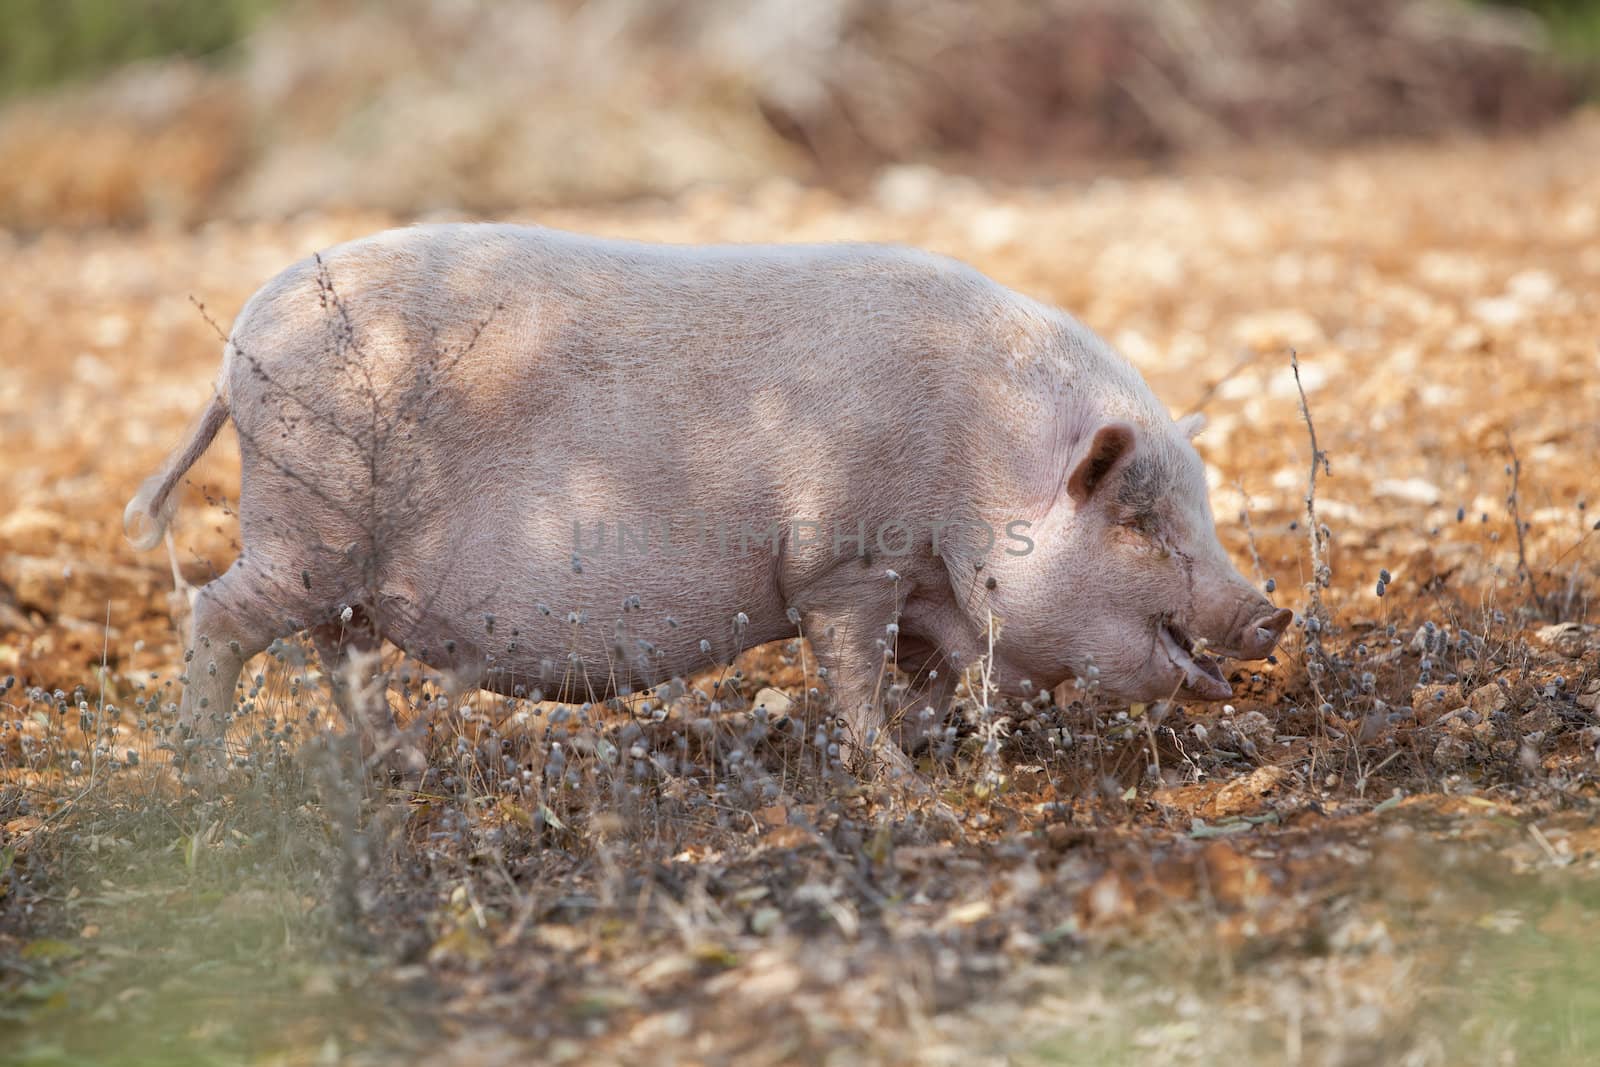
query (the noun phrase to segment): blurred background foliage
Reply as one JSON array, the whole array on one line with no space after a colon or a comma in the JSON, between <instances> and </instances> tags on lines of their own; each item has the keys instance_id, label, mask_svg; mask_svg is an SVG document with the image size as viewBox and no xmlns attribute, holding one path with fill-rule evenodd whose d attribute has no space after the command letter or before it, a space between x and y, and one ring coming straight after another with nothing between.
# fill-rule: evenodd
<instances>
[{"instance_id":1,"label":"blurred background foliage","mask_svg":"<svg viewBox=\"0 0 1600 1067\"><path fill-rule=\"evenodd\" d=\"M432 214L502 215L554 205L676 195L697 185L747 187L776 178L861 192L893 168L924 167L1006 181L1054 180L1262 144L1328 144L1537 128L1592 96L1594 56L1600 55L1600 0L806 0L525 0L0 0L0 226L28 233L59 225L193 224L212 217L279 218L310 211L368 209L406 218Z\"/></svg>"},{"instance_id":2,"label":"blurred background foliage","mask_svg":"<svg viewBox=\"0 0 1600 1067\"><path fill-rule=\"evenodd\" d=\"M4 0L0 5L0 94L40 88L112 70L129 62L166 56L216 57L243 38L268 12L297 2L293 0ZM1555 50L1567 56L1593 56L1600 47L1600 0L1476 0L1483 4L1519 8L1543 19ZM335 0L318 5L312 0L297 0L302 9L347 4L347 0Z\"/></svg>"},{"instance_id":3,"label":"blurred background foliage","mask_svg":"<svg viewBox=\"0 0 1600 1067\"><path fill-rule=\"evenodd\" d=\"M1560 55L1583 60L1591 60L1600 55L1600 0L1483 0L1527 10L1537 15L1545 22L1553 47Z\"/></svg>"},{"instance_id":4,"label":"blurred background foliage","mask_svg":"<svg viewBox=\"0 0 1600 1067\"><path fill-rule=\"evenodd\" d=\"M49 86L109 71L133 61L170 56L213 56L241 39L273 5L273 0L0 0L0 93L9 93Z\"/></svg>"}]
</instances>

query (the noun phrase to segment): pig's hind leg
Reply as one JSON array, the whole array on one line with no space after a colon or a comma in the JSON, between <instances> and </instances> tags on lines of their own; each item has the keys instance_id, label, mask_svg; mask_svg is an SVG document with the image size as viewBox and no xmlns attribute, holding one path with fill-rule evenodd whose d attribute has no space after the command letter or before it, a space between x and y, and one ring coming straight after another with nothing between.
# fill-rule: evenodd
<instances>
[{"instance_id":1,"label":"pig's hind leg","mask_svg":"<svg viewBox=\"0 0 1600 1067\"><path fill-rule=\"evenodd\" d=\"M186 653L179 721L181 735L181 758L190 777L216 778L226 767L226 730L233 718L236 687L245 662L265 649L277 638L294 632L295 627L280 610L281 598L273 595L272 583L241 557L221 576L202 587L195 596L190 630L192 643Z\"/></svg>"},{"instance_id":2,"label":"pig's hind leg","mask_svg":"<svg viewBox=\"0 0 1600 1067\"><path fill-rule=\"evenodd\" d=\"M359 733L361 751L369 767L381 767L407 788L419 786L427 769L426 757L418 745L398 728L381 681L379 667L381 641L364 609L352 609L350 620L340 619L312 627L310 634L336 705L348 726Z\"/></svg>"}]
</instances>

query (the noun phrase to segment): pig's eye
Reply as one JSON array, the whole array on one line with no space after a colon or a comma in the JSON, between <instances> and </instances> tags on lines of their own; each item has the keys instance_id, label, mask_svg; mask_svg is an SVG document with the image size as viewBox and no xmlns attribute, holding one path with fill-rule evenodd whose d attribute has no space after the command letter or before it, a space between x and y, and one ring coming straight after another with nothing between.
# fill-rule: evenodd
<instances>
[{"instance_id":1,"label":"pig's eye","mask_svg":"<svg viewBox=\"0 0 1600 1067\"><path fill-rule=\"evenodd\" d=\"M1170 554L1164 541L1160 536L1159 525L1153 515L1140 515L1118 522L1115 535L1119 541L1136 551L1164 559Z\"/></svg>"},{"instance_id":2,"label":"pig's eye","mask_svg":"<svg viewBox=\"0 0 1600 1067\"><path fill-rule=\"evenodd\" d=\"M1137 514L1121 520L1118 525L1124 530L1145 538L1153 540L1158 539L1159 531L1159 523L1154 515L1146 514Z\"/></svg>"},{"instance_id":3,"label":"pig's eye","mask_svg":"<svg viewBox=\"0 0 1600 1067\"><path fill-rule=\"evenodd\" d=\"M1154 548L1156 541L1151 530L1134 522L1120 522L1115 526L1114 535L1117 540L1132 547L1147 550Z\"/></svg>"}]
</instances>

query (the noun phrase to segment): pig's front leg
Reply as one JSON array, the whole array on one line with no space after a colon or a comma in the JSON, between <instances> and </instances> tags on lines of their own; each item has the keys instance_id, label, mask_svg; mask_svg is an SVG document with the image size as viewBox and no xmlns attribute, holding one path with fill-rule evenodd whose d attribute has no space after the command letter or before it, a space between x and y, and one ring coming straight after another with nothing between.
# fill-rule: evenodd
<instances>
[{"instance_id":1,"label":"pig's front leg","mask_svg":"<svg viewBox=\"0 0 1600 1067\"><path fill-rule=\"evenodd\" d=\"M936 746L940 735L949 720L951 707L960 675L954 664L946 662L936 667L920 666L916 660L902 651L897 663L911 679L909 686L896 695L892 692L886 708L888 731L901 751L910 754L916 753L922 745Z\"/></svg>"},{"instance_id":2,"label":"pig's front leg","mask_svg":"<svg viewBox=\"0 0 1600 1067\"><path fill-rule=\"evenodd\" d=\"M887 622L867 621L873 613L857 611L836 616L821 612L810 613L805 626L819 665L825 670L835 713L844 720L844 736L840 756L847 770L867 779L882 774L889 780L914 778L912 763L896 743L886 717L884 701L892 678L891 663L883 636ZM892 607L886 606L884 619L892 616Z\"/></svg>"}]
</instances>

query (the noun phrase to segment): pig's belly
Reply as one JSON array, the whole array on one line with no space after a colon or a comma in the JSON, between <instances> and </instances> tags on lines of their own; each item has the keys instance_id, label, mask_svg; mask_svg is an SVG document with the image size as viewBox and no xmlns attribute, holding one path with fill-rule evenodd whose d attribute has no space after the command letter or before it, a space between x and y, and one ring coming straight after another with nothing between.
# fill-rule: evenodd
<instances>
[{"instance_id":1,"label":"pig's belly","mask_svg":"<svg viewBox=\"0 0 1600 1067\"><path fill-rule=\"evenodd\" d=\"M779 602L772 561L755 558L743 560L679 561L672 567L637 562L606 567L591 563L575 574L570 564L540 572L523 561L503 559L457 570L447 581L385 583L377 621L383 636L429 667L452 671L480 687L507 695L578 702L638 692L671 679L728 663L743 650L798 633Z\"/></svg>"}]
</instances>

